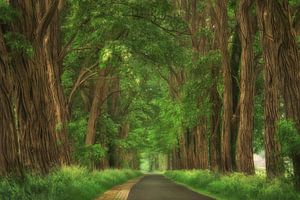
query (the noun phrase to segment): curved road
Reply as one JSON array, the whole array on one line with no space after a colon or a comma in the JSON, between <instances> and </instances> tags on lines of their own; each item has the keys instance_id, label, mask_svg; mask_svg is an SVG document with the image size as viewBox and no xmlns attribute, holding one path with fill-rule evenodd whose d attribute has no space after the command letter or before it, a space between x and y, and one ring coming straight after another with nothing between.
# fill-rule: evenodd
<instances>
[{"instance_id":1,"label":"curved road","mask_svg":"<svg viewBox=\"0 0 300 200\"><path fill-rule=\"evenodd\" d=\"M127 200L213 200L212 198L199 194L190 190L185 187L180 185L173 182L161 175L146 175L145 177L140 180L137 184L133 186L129 194L129 196Z\"/></svg>"}]
</instances>

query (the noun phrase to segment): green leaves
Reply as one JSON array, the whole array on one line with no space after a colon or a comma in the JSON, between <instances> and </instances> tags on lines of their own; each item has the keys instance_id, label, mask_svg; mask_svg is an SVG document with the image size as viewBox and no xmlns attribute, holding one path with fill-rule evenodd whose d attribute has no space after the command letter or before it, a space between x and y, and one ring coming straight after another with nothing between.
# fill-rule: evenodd
<instances>
[{"instance_id":1,"label":"green leaves","mask_svg":"<svg viewBox=\"0 0 300 200\"><path fill-rule=\"evenodd\" d=\"M4 35L5 41L8 47L11 49L12 53L16 53L23 54L29 57L32 57L34 54L34 50L30 42L26 39L24 35L23 35L19 33L9 32Z\"/></svg>"},{"instance_id":2,"label":"green leaves","mask_svg":"<svg viewBox=\"0 0 300 200\"><path fill-rule=\"evenodd\" d=\"M295 123L291 121L287 120L281 120L278 124L278 134L279 142L281 143L282 151L283 155L291 156L295 154L299 154L300 152L300 136L295 126Z\"/></svg>"},{"instance_id":3,"label":"green leaves","mask_svg":"<svg viewBox=\"0 0 300 200\"><path fill-rule=\"evenodd\" d=\"M5 0L0 0L0 24L10 23L8 22L10 22L18 16L18 13L12 8L10 6Z\"/></svg>"}]
</instances>

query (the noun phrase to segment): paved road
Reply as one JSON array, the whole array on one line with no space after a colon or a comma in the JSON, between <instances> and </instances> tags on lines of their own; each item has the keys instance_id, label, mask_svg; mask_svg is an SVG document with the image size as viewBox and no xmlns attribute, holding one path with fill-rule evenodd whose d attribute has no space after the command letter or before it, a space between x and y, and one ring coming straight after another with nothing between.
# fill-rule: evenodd
<instances>
[{"instance_id":1,"label":"paved road","mask_svg":"<svg viewBox=\"0 0 300 200\"><path fill-rule=\"evenodd\" d=\"M213 199L197 193L192 191L165 178L164 176L160 175L146 175L142 180L135 185L134 185L129 194L128 200L213 200Z\"/></svg>"}]
</instances>

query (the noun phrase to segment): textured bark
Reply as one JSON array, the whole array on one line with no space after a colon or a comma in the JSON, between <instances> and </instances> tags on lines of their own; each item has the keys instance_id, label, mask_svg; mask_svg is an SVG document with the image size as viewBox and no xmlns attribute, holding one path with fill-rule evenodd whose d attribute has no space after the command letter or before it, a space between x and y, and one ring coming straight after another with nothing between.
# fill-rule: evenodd
<instances>
[{"instance_id":1,"label":"textured bark","mask_svg":"<svg viewBox=\"0 0 300 200\"><path fill-rule=\"evenodd\" d=\"M11 6L20 11L20 17L11 24L11 31L23 34L28 41L32 44L34 51L31 59L23 53L15 53L12 63L14 67L14 74L16 89L16 110L17 114L18 128L20 135L20 151L21 161L26 169L35 169L41 172L46 173L53 167L64 163L68 164L70 160L65 126L67 114L64 109L64 101L59 81L60 75L60 66L55 60L59 50L58 41L59 36L58 27L59 22L58 19L58 1L10 1Z\"/></svg>"},{"instance_id":2,"label":"textured bark","mask_svg":"<svg viewBox=\"0 0 300 200\"><path fill-rule=\"evenodd\" d=\"M278 73L279 75L278 68L276 71L276 63L274 63L274 60L270 59L270 54L269 49L265 49L264 52L265 67L264 68L264 93L265 97L264 102L264 140L266 163L266 169L268 178L274 178L280 176L282 176L284 171L282 159L280 155L280 147L279 142L276 135L277 131L277 123L279 119L279 97L280 99L279 90L279 80ZM268 42L264 36L262 39L263 45ZM269 44L270 47L274 44Z\"/></svg>"},{"instance_id":3,"label":"textured bark","mask_svg":"<svg viewBox=\"0 0 300 200\"><path fill-rule=\"evenodd\" d=\"M272 50L276 49L277 44L273 43L264 32L264 26L263 11L261 6L258 10L259 16L259 21L261 25L263 32L261 35L261 42L263 47L270 47L268 48L263 48L264 62L264 100L264 140L266 163L266 169L268 178L272 179L283 175L284 171L283 165L283 161L280 155L280 146L279 141L277 141L276 133L277 131L277 123L279 119L280 94L279 73L278 63L277 63Z\"/></svg>"},{"instance_id":4,"label":"textured bark","mask_svg":"<svg viewBox=\"0 0 300 200\"><path fill-rule=\"evenodd\" d=\"M186 147L187 149L187 169L208 169L208 162L209 164L208 155L208 144L206 134L205 134L207 129L204 121L203 120L201 125L197 125L193 130L187 133Z\"/></svg>"},{"instance_id":5,"label":"textured bark","mask_svg":"<svg viewBox=\"0 0 300 200\"><path fill-rule=\"evenodd\" d=\"M232 108L233 107L232 100L232 86L231 71L229 59L228 42L229 37L227 29L228 25L227 6L228 0L218 1L216 3L217 22L218 21L217 25L217 29L219 40L219 47L221 52L222 58L222 66L224 83L223 106L223 120L222 124L221 143L221 167L223 172L228 172L232 171L231 145L231 130Z\"/></svg>"},{"instance_id":6,"label":"textured bark","mask_svg":"<svg viewBox=\"0 0 300 200\"><path fill-rule=\"evenodd\" d=\"M18 153L19 149L17 131L15 121L16 121L13 100L13 84L12 69L9 64L9 59L7 50L5 44L4 40L2 27L0 25L0 175L6 175L12 173L17 174L21 174L21 169L19 155Z\"/></svg>"},{"instance_id":7,"label":"textured bark","mask_svg":"<svg viewBox=\"0 0 300 200\"><path fill-rule=\"evenodd\" d=\"M253 35L251 15L252 4L252 0L241 0L239 6L238 16L238 20L240 27L240 36L242 48L241 64L240 99L240 115L239 128L237 140L236 157L237 166L237 170L249 174L254 174L255 172L253 156L253 146L254 116L254 100L255 78L254 60L253 43Z\"/></svg>"},{"instance_id":8,"label":"textured bark","mask_svg":"<svg viewBox=\"0 0 300 200\"><path fill-rule=\"evenodd\" d=\"M217 87L217 81L219 74L219 70L217 66L213 65L212 68L211 72L213 81L212 84L210 94L210 101L212 106L211 111L212 109L211 116L210 124L211 129L210 146L210 167L213 171L217 171L219 170L220 162L220 145L221 125L221 113L222 101L219 95Z\"/></svg>"},{"instance_id":9,"label":"textured bark","mask_svg":"<svg viewBox=\"0 0 300 200\"><path fill-rule=\"evenodd\" d=\"M106 95L107 82L106 78L107 74L107 69L102 69L99 73L99 74L95 87L94 95L92 104L89 117L87 130L85 144L88 145L93 145L95 144L96 136L96 131L97 121L101 112L101 106L103 102Z\"/></svg>"},{"instance_id":10,"label":"textured bark","mask_svg":"<svg viewBox=\"0 0 300 200\"><path fill-rule=\"evenodd\" d=\"M299 75L300 63L299 53L295 38L295 33L292 25L290 12L288 2L287 0L279 1L264 0L262 1L257 1L259 9L259 13L262 26L262 35L266 42L265 43L264 49L269 49L270 54L268 54L269 60L274 60L275 66L278 70L280 74L280 80L281 90L285 103L286 117L294 121L299 134L300 132L300 79ZM296 187L300 190L300 155L295 153L292 157L294 169Z\"/></svg>"},{"instance_id":11,"label":"textured bark","mask_svg":"<svg viewBox=\"0 0 300 200\"><path fill-rule=\"evenodd\" d=\"M195 168L198 169L208 169L209 165L208 150L208 144L206 134L207 129L206 128L206 122L203 120L201 120L202 123L196 127L195 142L196 140L195 147L196 163Z\"/></svg>"},{"instance_id":12,"label":"textured bark","mask_svg":"<svg viewBox=\"0 0 300 200\"><path fill-rule=\"evenodd\" d=\"M210 89L210 101L211 105L210 124L210 130L209 151L210 169L214 171L218 171L222 168L220 167L221 161L221 155L220 157L221 151L220 147L221 141L221 120L222 100L218 91L218 81L220 77L220 66L215 64L211 64L211 75L212 83ZM211 21L210 27L212 31L217 24L217 19L215 11L213 6L209 3L209 10ZM214 31L214 38L210 45L211 45L211 49L215 50L218 48L219 44L218 45L219 40L217 31Z\"/></svg>"}]
</instances>

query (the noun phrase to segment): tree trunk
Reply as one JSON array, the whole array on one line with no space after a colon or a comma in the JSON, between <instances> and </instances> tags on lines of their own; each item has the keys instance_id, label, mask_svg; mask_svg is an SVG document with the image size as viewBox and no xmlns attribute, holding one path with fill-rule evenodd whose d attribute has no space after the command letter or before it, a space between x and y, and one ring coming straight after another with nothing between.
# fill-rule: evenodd
<instances>
[{"instance_id":1,"label":"tree trunk","mask_svg":"<svg viewBox=\"0 0 300 200\"><path fill-rule=\"evenodd\" d=\"M269 37L262 32L261 39L262 47L269 47L267 48L263 48L264 62L264 111L264 140L266 163L266 169L268 178L270 179L281 176L284 174L283 161L280 155L280 145L276 135L277 131L277 123L279 120L280 94L279 79L279 71L278 64L274 58L272 54L272 50L276 48L276 44L271 40L267 38ZM259 15L259 19L260 25L263 31L264 21L261 8L260 6L258 11Z\"/></svg>"},{"instance_id":2,"label":"tree trunk","mask_svg":"<svg viewBox=\"0 0 300 200\"><path fill-rule=\"evenodd\" d=\"M221 138L221 166L223 172L228 172L232 171L231 145L231 130L232 108L233 107L232 100L232 86L231 71L229 59L228 42L229 37L227 29L228 25L227 6L228 0L220 1L218 0L216 3L216 10L218 22L217 25L217 29L219 40L219 44L221 52L222 58L222 65L224 84L223 107L223 120Z\"/></svg>"},{"instance_id":3,"label":"tree trunk","mask_svg":"<svg viewBox=\"0 0 300 200\"><path fill-rule=\"evenodd\" d=\"M291 17L287 0L279 1L263 0L261 1L257 1L259 9L259 14L262 26L262 37L265 41L264 50L270 52L265 56L266 61L270 60L274 61L274 65L278 70L280 74L280 83L285 105L286 114L287 118L294 121L299 134L300 134L300 79L299 75L300 63L299 53L295 38L295 32L292 26ZM292 156L294 171L296 188L300 191L300 155L296 153Z\"/></svg>"},{"instance_id":4,"label":"tree trunk","mask_svg":"<svg viewBox=\"0 0 300 200\"><path fill-rule=\"evenodd\" d=\"M101 106L103 102L106 95L106 93L105 89L107 85L107 81L106 79L107 73L107 69L102 69L99 73L99 75L96 84L94 94L94 96L90 112L90 116L89 117L85 144L88 145L93 145L95 144L96 136L96 131L97 121L101 112Z\"/></svg>"},{"instance_id":5,"label":"tree trunk","mask_svg":"<svg viewBox=\"0 0 300 200\"><path fill-rule=\"evenodd\" d=\"M62 108L64 105L63 96L58 94L61 89L59 83L59 65L56 63L54 54L57 55L58 47L50 44L56 43L59 37L57 24L59 24L58 17L58 10L59 0L49 1L34 1L30 0L26 1L10 1L11 6L20 11L20 17L11 24L11 32L23 34L33 47L33 53L32 58L23 52L14 52L14 59L11 60L14 67L15 83L17 92L16 101L16 110L17 114L18 128L20 135L20 150L21 160L24 166L29 169L35 169L41 172L46 173L53 167L64 163L68 164L70 159L69 154L65 123L66 123L64 110ZM38 2L39 6L35 6Z\"/></svg>"},{"instance_id":6,"label":"tree trunk","mask_svg":"<svg viewBox=\"0 0 300 200\"><path fill-rule=\"evenodd\" d=\"M196 159L196 169L208 169L209 165L208 152L208 144L206 134L206 123L204 120L200 120L202 124L197 126L196 129L195 142L196 140L195 147L195 155L197 156Z\"/></svg>"},{"instance_id":7,"label":"tree trunk","mask_svg":"<svg viewBox=\"0 0 300 200\"><path fill-rule=\"evenodd\" d=\"M252 0L241 0L240 2L238 14L238 21L240 25L240 36L242 48L241 65L240 103L240 115L239 128L237 140L236 158L237 164L237 170L249 174L254 174L255 172L253 156L253 145L254 117L254 100L255 78L254 60L253 43L253 34L251 16Z\"/></svg>"},{"instance_id":8,"label":"tree trunk","mask_svg":"<svg viewBox=\"0 0 300 200\"><path fill-rule=\"evenodd\" d=\"M211 129L210 146L210 166L211 170L216 171L220 170L219 169L220 163L220 147L221 121L221 113L222 101L219 96L217 86L217 81L219 74L219 70L217 66L213 65L212 66L211 72L212 76L212 84L210 94L210 101L212 106L211 111L212 109L211 116L210 124Z\"/></svg>"},{"instance_id":9,"label":"tree trunk","mask_svg":"<svg viewBox=\"0 0 300 200\"><path fill-rule=\"evenodd\" d=\"M9 59L7 50L5 45L2 28L0 25L0 175L6 175L12 173L17 174L21 174L21 169L18 151L19 151L19 146L18 141L17 130L15 122L15 110L13 102L13 84L12 69L9 64Z\"/></svg>"}]
</instances>

